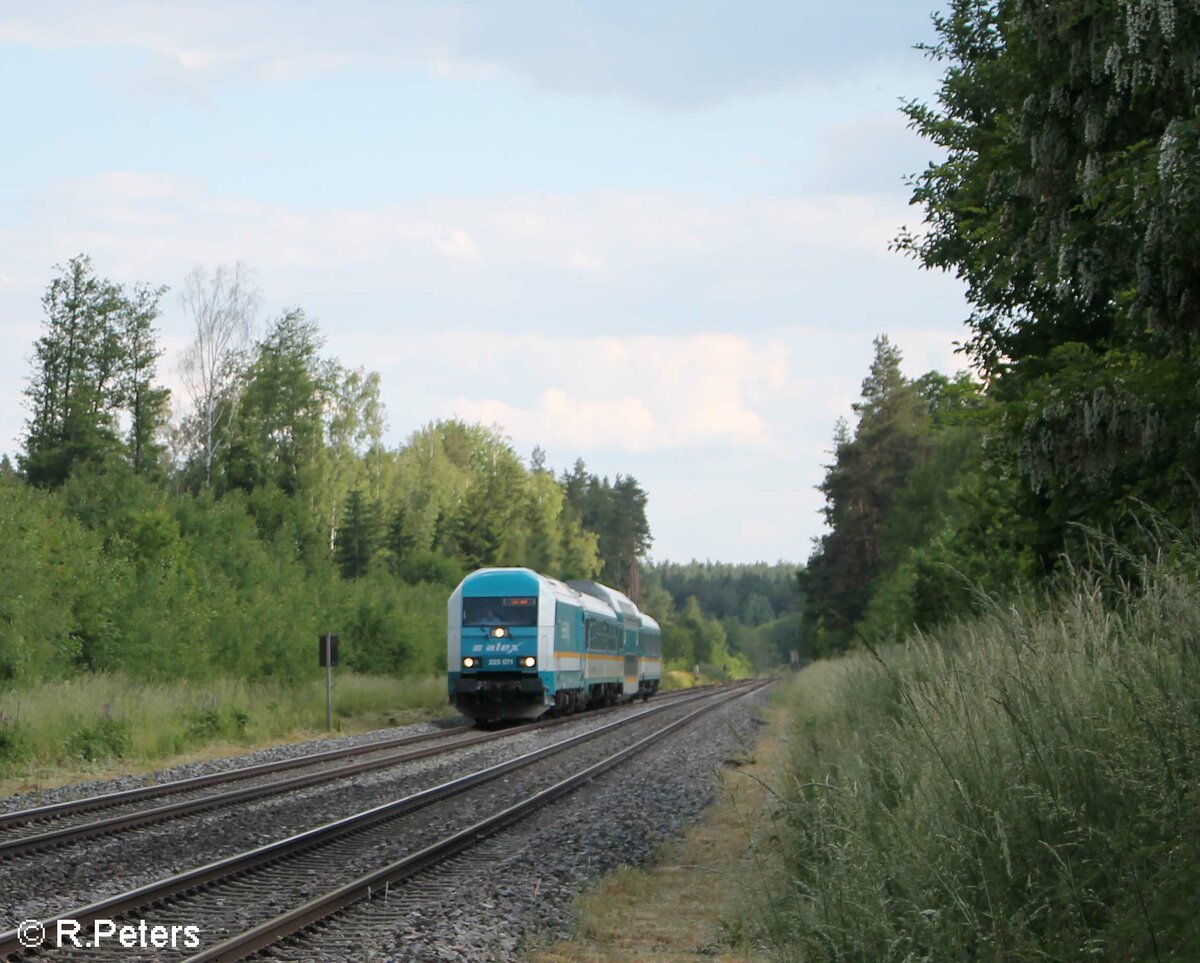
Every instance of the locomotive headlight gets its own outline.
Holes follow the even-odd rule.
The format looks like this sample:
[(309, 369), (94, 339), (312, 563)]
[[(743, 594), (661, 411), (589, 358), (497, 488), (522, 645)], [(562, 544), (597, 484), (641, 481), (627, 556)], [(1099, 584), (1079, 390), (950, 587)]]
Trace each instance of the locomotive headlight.
[(534, 668), (536, 665), (536, 658), (532, 656), (526, 656), (519, 660), (521, 665), (526, 668)]
[(479, 663), (480, 660), (472, 657), (463, 657), (462, 662), (463, 668), (470, 669), (476, 667)]
[(501, 626), (497, 626), (491, 630), (491, 636), (494, 638), (503, 638), (508, 636), (509, 632), (507, 628)]

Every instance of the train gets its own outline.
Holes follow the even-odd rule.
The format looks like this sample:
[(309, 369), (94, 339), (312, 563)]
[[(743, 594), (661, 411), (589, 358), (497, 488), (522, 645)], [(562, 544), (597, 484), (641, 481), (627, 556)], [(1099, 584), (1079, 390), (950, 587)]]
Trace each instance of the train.
[(649, 697), (659, 689), (662, 676), (661, 628), (623, 592), (590, 580), (561, 581), (523, 567), (480, 569), (466, 576), (449, 598), (447, 644), (449, 700), (461, 713), (482, 725), (512, 720), (531, 720)]

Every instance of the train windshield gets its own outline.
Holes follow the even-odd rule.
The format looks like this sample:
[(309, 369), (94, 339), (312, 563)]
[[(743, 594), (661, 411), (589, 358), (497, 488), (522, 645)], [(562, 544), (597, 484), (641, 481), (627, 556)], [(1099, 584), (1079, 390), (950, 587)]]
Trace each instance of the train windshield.
[(463, 598), (463, 625), (498, 626), (537, 626), (537, 597), (484, 597), (484, 598)]

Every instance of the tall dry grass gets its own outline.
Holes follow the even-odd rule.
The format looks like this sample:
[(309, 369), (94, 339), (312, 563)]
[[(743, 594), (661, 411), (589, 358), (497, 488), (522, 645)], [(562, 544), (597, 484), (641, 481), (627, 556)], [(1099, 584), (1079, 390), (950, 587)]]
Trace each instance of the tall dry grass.
[(1200, 593), (1194, 561), (1138, 563), (1126, 558), (1113, 567), (1124, 576), (1072, 574), (1048, 601), (990, 606), (981, 618), (887, 648), (812, 665), (796, 679), (796, 729), (785, 805), (784, 855), (787, 867), (761, 914), (764, 934), (777, 957), (790, 960), (1192, 960), (1200, 958)]

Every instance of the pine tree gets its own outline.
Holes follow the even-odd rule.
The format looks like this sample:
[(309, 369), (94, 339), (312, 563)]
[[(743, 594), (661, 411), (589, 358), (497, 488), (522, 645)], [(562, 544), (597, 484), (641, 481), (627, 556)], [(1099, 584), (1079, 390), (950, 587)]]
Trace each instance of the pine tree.
[(416, 544), (416, 536), (411, 527), (406, 508), (402, 504), (394, 512), (390, 521), (384, 541), (384, 545), (391, 553), (393, 566), (400, 566), (409, 556)]
[(337, 532), (335, 540), (335, 558), (343, 577), (349, 579), (359, 578), (368, 573), (371, 560), (380, 543), (381, 527), (379, 504), (365, 498), (361, 490), (355, 489), (349, 495), (344, 509), (342, 523)]
[(900, 369), (901, 354), (884, 336), (875, 340), (875, 353), (869, 376), (863, 381), (862, 400), (853, 406), (859, 418), (853, 439), (847, 438), (845, 425), (839, 424), (835, 440), (835, 459), (820, 487), (827, 501), (823, 511), (831, 531), (821, 539), (803, 576), (803, 587), (808, 593), (810, 626), (820, 620), (835, 633), (835, 646), (847, 643), (847, 630), (861, 618), (869, 599), (872, 580), (882, 571), (881, 546), (893, 500), (926, 446), (929, 429), (928, 407), (913, 384), (904, 379)]

